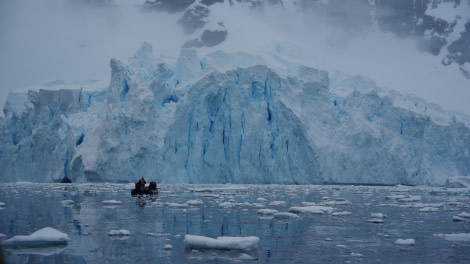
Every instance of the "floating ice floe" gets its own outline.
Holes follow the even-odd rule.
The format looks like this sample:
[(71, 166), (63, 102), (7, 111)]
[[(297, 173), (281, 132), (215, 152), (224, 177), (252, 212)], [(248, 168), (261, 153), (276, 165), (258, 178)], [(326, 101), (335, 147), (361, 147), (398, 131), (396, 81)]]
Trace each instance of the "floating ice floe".
[(371, 217), (374, 218), (386, 218), (386, 215), (382, 213), (371, 213)]
[(230, 208), (235, 206), (235, 203), (231, 202), (222, 202), (224, 203), (220, 203), (219, 206), (219, 207), (224, 208)]
[(0, 202), (0, 210), (4, 209), (6, 205), (4, 202)]
[(407, 239), (397, 239), (395, 242), (395, 244), (400, 245), (410, 246), (415, 245), (415, 240), (411, 238)]
[(118, 205), (122, 204), (122, 202), (117, 200), (105, 200), (101, 202), (105, 205)]
[(211, 250), (207, 252), (202, 251), (195, 249), (193, 249), (186, 253), (187, 260), (197, 260), (194, 262), (208, 261), (210, 260), (217, 263), (234, 262), (258, 260), (258, 256), (252, 256), (246, 253), (246, 251), (232, 250), (221, 250), (215, 251)]
[(384, 218), (386, 218), (386, 215), (382, 213), (371, 213), (371, 218), (367, 220), (366, 221), (370, 223), (384, 223)]
[(383, 218), (372, 218), (365, 221), (368, 221), (366, 222), (373, 223), (378, 223), (376, 224), (384, 223), (384, 222)]
[(184, 209), (188, 207), (188, 204), (186, 203), (166, 203), (167, 207), (177, 209)]
[(441, 234), (435, 234), (435, 236), (443, 238), (450, 241), (457, 242), (470, 242), (470, 233), (467, 233), (445, 234), (439, 233)]
[(69, 239), (68, 235), (50, 227), (46, 227), (34, 232), (30, 235), (21, 235), (15, 236), (9, 239), (2, 241), (1, 245), (7, 247), (46, 247), (51, 246), (66, 245)]
[(111, 209), (119, 207), (122, 203), (122, 202), (115, 200), (104, 200), (106, 201), (102, 201), (102, 202), (104, 208), (109, 208)]
[(294, 220), (300, 218), (299, 216), (293, 213), (287, 212), (278, 212), (273, 215), (274, 219), (281, 221), (289, 221)]
[(352, 213), (348, 211), (343, 211), (341, 212), (334, 212), (333, 211), (332, 216), (340, 216), (349, 215)]
[(466, 219), (459, 216), (453, 216), (452, 219), (454, 222), (458, 222), (467, 221)]
[(435, 207), (424, 207), (420, 209), (419, 208), (419, 212), (435, 212), (439, 211), (439, 208)]
[(394, 200), (403, 199), (407, 197), (407, 195), (389, 195), (391, 196), (387, 196), (386, 199), (387, 200)]
[(157, 207), (163, 207), (164, 205), (164, 203), (160, 202), (152, 202), (151, 205)]
[(216, 239), (208, 237), (196, 235), (185, 235), (184, 242), (186, 248), (205, 249), (233, 250), (249, 250), (253, 249), (257, 247), (259, 242), (259, 238), (255, 236), (239, 237), (217, 237)]
[(152, 237), (162, 237), (169, 236), (172, 234), (164, 233), (155, 233), (149, 232), (145, 235)]
[(284, 201), (273, 201), (271, 202), (267, 205), (274, 206), (281, 206), (286, 205), (286, 202)]
[(270, 217), (270, 218), (274, 216), (275, 213), (278, 213), (278, 211), (274, 209), (259, 209), (257, 212), (257, 214), (261, 217)]
[(464, 212), (461, 213), (453, 217), (452, 219), (454, 222), (469, 221), (470, 221), (470, 213)]
[(120, 229), (118, 230), (112, 230), (107, 234), (110, 236), (130, 236), (130, 231), (125, 229)]
[(298, 206), (294, 206), (290, 208), (289, 208), (288, 212), (293, 213), (304, 213), (319, 214), (323, 214), (332, 213), (334, 210), (334, 208), (325, 206), (308, 206), (302, 207)]
[(465, 212), (461, 212), (463, 213), (458, 214), (459, 217), (466, 218), (470, 218), (470, 213)]
[(169, 244), (166, 244), (163, 249), (166, 250), (172, 250), (173, 248), (173, 246)]
[(200, 206), (204, 205), (204, 202), (202, 200), (198, 199), (194, 200), (189, 200), (185, 203), (189, 206)]
[(349, 205), (350, 203), (349, 201), (343, 198), (337, 198), (334, 200), (329, 200), (321, 202), (320, 204), (326, 206), (344, 205)]

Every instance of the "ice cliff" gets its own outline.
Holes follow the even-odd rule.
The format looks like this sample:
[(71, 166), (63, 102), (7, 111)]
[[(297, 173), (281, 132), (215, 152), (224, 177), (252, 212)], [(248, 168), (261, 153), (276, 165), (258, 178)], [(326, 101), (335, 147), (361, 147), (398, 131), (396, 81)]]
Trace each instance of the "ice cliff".
[(131, 182), (141, 177), (167, 183), (259, 183), (304, 184), (316, 183), (409, 184), (444, 185), (448, 177), (470, 175), (470, 129), (467, 122), (455, 117), (447, 118), (444, 111), (417, 98), (382, 91), (371, 81), (359, 76), (347, 76), (301, 65), (288, 60), (280, 54), (272, 54), (269, 58), (240, 53), (229, 54), (218, 51), (201, 58), (191, 49), (182, 49), (179, 59), (154, 56), (151, 45), (145, 43), (126, 64), (114, 59), (110, 61), (111, 79), (109, 85), (94, 81), (73, 83), (51, 82), (26, 92), (10, 93), (4, 109), (5, 119), (0, 120), (0, 182), (18, 181), (51, 182), (67, 179), (73, 182)]

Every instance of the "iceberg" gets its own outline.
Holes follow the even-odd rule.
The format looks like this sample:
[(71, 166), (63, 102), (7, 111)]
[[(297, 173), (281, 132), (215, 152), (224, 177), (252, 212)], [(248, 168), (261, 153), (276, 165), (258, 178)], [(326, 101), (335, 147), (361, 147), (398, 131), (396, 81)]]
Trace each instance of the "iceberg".
[(306, 66), (279, 52), (256, 55), (217, 51), (200, 58), (194, 49), (182, 49), (178, 59), (154, 56), (151, 44), (145, 43), (126, 64), (116, 59), (110, 60), (111, 80), (108, 85), (97, 81), (69, 83), (61, 81), (50, 82), (22, 93), (11, 93), (4, 108), (5, 118), (0, 123), (0, 182), (26, 181), (37, 182), (133, 182), (142, 176), (162, 183), (326, 184), (367, 184), (444, 185), (448, 177), (470, 175), (470, 129), (467, 119), (447, 113), (423, 100), (391, 92), (384, 92), (371, 81), (360, 76), (348, 76)]
[(69, 239), (68, 235), (50, 227), (46, 227), (36, 231), (30, 235), (19, 235), (3, 241), (1, 243), (2, 246), (7, 247), (46, 247), (53, 246), (66, 245)]
[(229, 236), (221, 237), (217, 237), (216, 239), (208, 237), (196, 235), (185, 235), (184, 243), (187, 248), (204, 249), (232, 250), (251, 250), (257, 247), (259, 243), (259, 238), (255, 236), (241, 237), (227, 237)]

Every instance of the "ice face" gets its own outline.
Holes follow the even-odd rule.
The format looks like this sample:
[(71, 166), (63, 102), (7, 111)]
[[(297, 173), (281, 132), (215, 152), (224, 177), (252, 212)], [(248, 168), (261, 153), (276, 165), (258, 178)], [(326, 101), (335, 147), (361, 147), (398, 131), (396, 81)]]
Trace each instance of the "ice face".
[(344, 76), (297, 64), (282, 57), (280, 53), (272, 57), (215, 52), (201, 59), (193, 49), (183, 49), (178, 60), (153, 56), (151, 44), (144, 43), (139, 51), (126, 64), (115, 59), (111, 60), (111, 81), (107, 87), (93, 82), (69, 85), (62, 82), (52, 83), (37, 90), (31, 90), (25, 95), (11, 95), (5, 109), (5, 119), (1, 122), (0, 161), (0, 180), (46, 182), (68, 180), (75, 182), (132, 182), (141, 177), (168, 183), (271, 183), (294, 184), (327, 183), (397, 184), (420, 184), (443, 185), (448, 177), (470, 175), (470, 129), (466, 123), (454, 117), (447, 118), (446, 113), (422, 100), (393, 93), (384, 93), (371, 81), (359, 76)]

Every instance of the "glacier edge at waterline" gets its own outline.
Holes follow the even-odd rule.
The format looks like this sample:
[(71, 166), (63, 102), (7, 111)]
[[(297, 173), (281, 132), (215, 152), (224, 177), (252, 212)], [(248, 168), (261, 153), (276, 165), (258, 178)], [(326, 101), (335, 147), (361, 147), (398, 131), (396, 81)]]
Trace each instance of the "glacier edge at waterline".
[(127, 64), (111, 59), (111, 80), (109, 84), (95, 81), (68, 83), (60, 81), (47, 83), (39, 88), (10, 94), (4, 109), (5, 119), (0, 122), (0, 181), (58, 182), (66, 178), (74, 182), (132, 182), (141, 177), (163, 183), (241, 183), (320, 184), (327, 183), (443, 185), (449, 177), (470, 175), (470, 129), (467, 123), (454, 117), (442, 120), (446, 113), (422, 100), (393, 93), (385, 93), (371, 81), (359, 76), (347, 76), (293, 63), (279, 54), (273, 54), (269, 62), (262, 56), (239, 53), (230, 54), (218, 51), (199, 59), (195, 50), (182, 48), (180, 58), (174, 59), (154, 56), (150, 44), (144, 43)]

